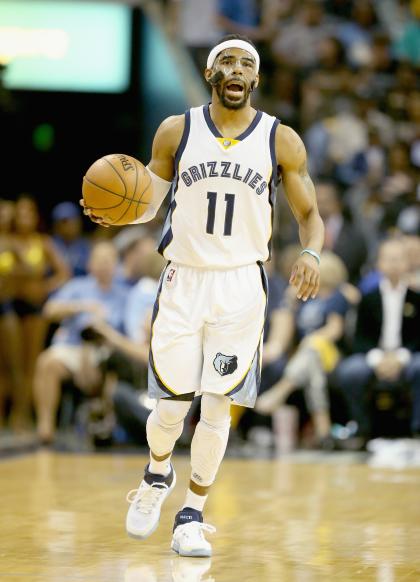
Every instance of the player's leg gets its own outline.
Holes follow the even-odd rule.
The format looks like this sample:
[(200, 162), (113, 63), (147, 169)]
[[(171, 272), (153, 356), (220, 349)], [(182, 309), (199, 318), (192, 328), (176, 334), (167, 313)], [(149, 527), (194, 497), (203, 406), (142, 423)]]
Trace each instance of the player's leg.
[(196, 270), (178, 266), (171, 264), (167, 265), (162, 276), (153, 314), (149, 373), (148, 377), (149, 397), (158, 399), (158, 404), (147, 420), (147, 437), (150, 448), (150, 461), (145, 470), (145, 475), (138, 489), (129, 494), (128, 499), (131, 503), (126, 520), (126, 528), (129, 535), (142, 539), (151, 535), (158, 525), (161, 505), (175, 485), (175, 474), (170, 462), (170, 457), (175, 444), (182, 432), (185, 417), (191, 405), (195, 391), (199, 388), (202, 369), (202, 321), (203, 305), (198, 298), (201, 286), (202, 279)]
[(176, 442), (182, 433), (184, 420), (189, 410), (193, 396), (193, 393), (190, 400), (184, 401), (169, 399), (160, 399), (156, 407), (149, 415), (146, 427), (147, 438), (150, 449), (150, 460), (145, 469), (144, 476), (138, 488), (130, 492), (127, 497), (130, 504), (126, 519), (126, 530), (129, 535), (138, 539), (144, 539), (150, 536), (155, 530), (159, 523), (161, 508), (163, 503), (175, 486), (176, 482), (176, 475), (170, 461), (171, 455)]
[(200, 418), (193, 437), (191, 448), (191, 465), (192, 469), (190, 482), (182, 509), (178, 513), (175, 518), (172, 548), (182, 556), (211, 556), (211, 546), (204, 537), (203, 531), (215, 531), (212, 527), (204, 523), (202, 514), (209, 490), (215, 479), (218, 470), (224, 456), (228, 440), (231, 417), (230, 412), (231, 399), (223, 395), (204, 393), (202, 397)]

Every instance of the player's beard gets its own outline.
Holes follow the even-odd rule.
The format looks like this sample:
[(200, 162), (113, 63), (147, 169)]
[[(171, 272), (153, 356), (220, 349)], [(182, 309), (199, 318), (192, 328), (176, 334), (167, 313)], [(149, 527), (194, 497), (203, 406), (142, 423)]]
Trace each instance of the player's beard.
[(244, 87), (243, 95), (241, 100), (235, 101), (231, 101), (225, 98), (224, 91), (224, 87), (222, 87), (220, 83), (216, 87), (216, 91), (219, 99), (221, 103), (224, 107), (228, 109), (237, 110), (243, 108), (247, 104), (248, 100), (251, 90), (249, 87)]

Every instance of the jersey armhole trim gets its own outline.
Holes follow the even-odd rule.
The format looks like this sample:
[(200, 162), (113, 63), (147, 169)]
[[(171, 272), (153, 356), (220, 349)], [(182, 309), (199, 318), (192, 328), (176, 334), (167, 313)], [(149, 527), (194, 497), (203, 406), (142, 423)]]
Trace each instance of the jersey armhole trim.
[(179, 145), (176, 151), (174, 160), (175, 170), (177, 171), (179, 164), (181, 158), (187, 144), (190, 131), (191, 121), (191, 117), (190, 110), (187, 110), (184, 115), (185, 115), (185, 123), (183, 132), (181, 140)]
[(276, 149), (276, 145), (275, 143), (277, 127), (279, 126), (281, 120), (275, 119), (272, 126), (270, 133), (269, 143), (270, 147), (270, 153), (272, 165), (272, 172), (271, 179), (275, 188), (279, 184), (280, 180), (279, 175), (279, 166), (277, 162)]

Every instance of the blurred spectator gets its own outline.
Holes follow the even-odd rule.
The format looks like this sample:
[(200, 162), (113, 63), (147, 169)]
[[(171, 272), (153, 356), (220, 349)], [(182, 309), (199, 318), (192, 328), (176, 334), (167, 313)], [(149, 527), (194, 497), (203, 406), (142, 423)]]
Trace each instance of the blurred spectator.
[(350, 282), (357, 282), (360, 276), (361, 270), (365, 263), (367, 256), (367, 246), (361, 231), (350, 219), (343, 211), (343, 207), (338, 194), (337, 187), (331, 182), (319, 182), (316, 187), (319, 211), (325, 226), (325, 241), (324, 248), (332, 251), (340, 257), (345, 265), (348, 273)]
[(267, 61), (267, 54), (269, 50), (269, 44), (275, 33), (278, 16), (282, 12), (282, 8), (276, 0), (218, 0), (218, 8), (217, 21), (220, 28), (226, 34), (238, 34), (246, 36), (255, 43), (260, 53), (261, 60), (263, 64), (263, 68), (267, 75), (267, 67), (271, 66)]
[(255, 96), (256, 104), (259, 109), (266, 110), (286, 124), (292, 127), (297, 127), (299, 123), (299, 83), (294, 71), (290, 67), (280, 66), (274, 69), (263, 81), (263, 90), (257, 92)]
[(343, 262), (333, 253), (327, 251), (322, 253), (321, 266), (321, 285), (318, 297), (305, 303), (298, 302), (293, 289), (288, 290), (284, 307), (285, 315), (283, 319), (283, 335), (289, 339), (294, 331), (297, 336), (297, 348), (286, 365), (282, 379), (257, 399), (256, 410), (261, 413), (269, 414), (284, 403), (292, 391), (300, 387), (304, 389), (306, 403), (313, 420), (318, 446), (330, 448), (332, 444), (330, 434), (331, 425), (327, 385), (328, 375), (335, 369), (340, 357), (337, 345), (344, 335), (345, 318), (351, 303), (357, 301), (358, 296), (353, 287), (344, 285), (347, 275)]
[(25, 428), (29, 426), (30, 420), (33, 375), (36, 361), (44, 345), (46, 330), (46, 322), (42, 315), (42, 308), (49, 295), (61, 286), (69, 277), (69, 271), (64, 260), (56, 248), (51, 237), (39, 231), (39, 223), (40, 219), (36, 203), (31, 197), (24, 195), (17, 200), (15, 207), (15, 228), (14, 245), (17, 257), (17, 261), (14, 309), (19, 319), (20, 344), (21, 350), (20, 359), (24, 380), (16, 397), (16, 403), (11, 420), (14, 428)]
[(151, 323), (152, 311), (150, 307), (145, 313), (143, 322), (138, 321), (137, 330), (139, 338), (136, 342), (120, 333), (104, 321), (96, 320), (93, 326), (94, 330), (105, 344), (115, 352), (108, 361), (107, 370), (107, 392), (105, 396), (108, 408), (113, 410), (119, 427), (123, 429), (131, 442), (139, 444), (146, 444), (146, 421), (155, 402), (147, 397), (147, 374), (140, 372), (146, 372), (148, 364)]
[(151, 330), (152, 308), (156, 299), (158, 288), (158, 281), (165, 261), (155, 250), (144, 257), (143, 278), (129, 291), (125, 307), (124, 320), (125, 336), (103, 321), (94, 321), (93, 328), (115, 353), (108, 365), (109, 375), (109, 397), (112, 399), (118, 424), (126, 431), (132, 441), (141, 444), (145, 444), (145, 426), (151, 407), (152, 402), (147, 396), (147, 381), (145, 372), (148, 366), (150, 335)]
[(374, 4), (377, 16), (383, 27), (391, 37), (393, 39), (398, 39), (402, 34), (406, 23), (409, 17), (408, 0), (374, 0)]
[(346, 66), (345, 59), (345, 52), (342, 44), (335, 36), (329, 36), (322, 39), (318, 45), (317, 54), (317, 65), (302, 82), (302, 90), (301, 121), (303, 126), (307, 127), (319, 119), (320, 116), (327, 110), (332, 110), (334, 102), (338, 94), (345, 94), (351, 91), (353, 76)]
[(223, 35), (218, 26), (216, 17), (218, 0), (170, 0), (169, 13), (169, 23), (170, 33), (176, 41), (181, 41), (184, 46), (188, 49), (201, 75), (206, 67), (207, 59), (210, 50), (218, 41)]
[(310, 172), (314, 177), (327, 175), (346, 186), (350, 186), (364, 178), (367, 171), (364, 153), (368, 145), (368, 132), (366, 122), (357, 115), (357, 100), (345, 97), (335, 99), (331, 104), (332, 109), (324, 117), (312, 124), (308, 129), (305, 136), (308, 151)]
[(350, 63), (354, 66), (361, 66), (370, 65), (372, 58), (372, 37), (377, 28), (377, 18), (374, 6), (371, 0), (354, 0), (352, 10), (351, 19), (344, 22), (338, 27), (338, 36), (346, 48), (347, 56)]
[(412, 17), (407, 23), (404, 28), (400, 38), (396, 41), (395, 50), (399, 59), (408, 61), (417, 67), (420, 63), (420, 0), (411, 0), (410, 6)]
[[(158, 289), (158, 283), (161, 273), (164, 268), (165, 262), (161, 255), (155, 250), (154, 245), (150, 247), (148, 243), (142, 247), (141, 263), (141, 276), (137, 283), (131, 288), (127, 300), (124, 318), (124, 331), (131, 340), (139, 342), (143, 340), (142, 334), (144, 331), (143, 323), (146, 316), (146, 312), (152, 307), (155, 301)], [(144, 239), (149, 241), (153, 239)]]
[(17, 262), (11, 230), (14, 216), (14, 203), (6, 200), (0, 200), (0, 339), (0, 428), (3, 424), (5, 419), (5, 404), (8, 399), (12, 405), (12, 418), (15, 413), (14, 409), (19, 392), (22, 388), (23, 380), (21, 369), (20, 352), (19, 323), (13, 309), (13, 303), (15, 288), (15, 277)]
[(348, 404), (351, 417), (358, 425), (358, 435), (364, 439), (369, 438), (371, 431), (371, 421), (368, 408), (368, 398), (373, 383), (379, 383), (393, 391), (401, 390), (401, 384), (409, 384), (412, 396), (412, 420), (411, 427), (413, 435), (420, 434), (420, 294), (406, 286), (406, 278), (409, 266), (406, 248), (401, 240), (387, 240), (381, 244), (378, 257), (378, 269), (382, 275), (379, 287), (363, 296), (359, 305), (353, 350), (354, 354), (340, 364), (337, 371), (338, 380)]
[(120, 261), (117, 271), (117, 280), (128, 287), (134, 286), (144, 274), (145, 264), (147, 263), (146, 258), (152, 254), (156, 254), (156, 241), (142, 225), (135, 225), (121, 229), (113, 239), (114, 245), (119, 253)]
[(62, 202), (55, 206), (52, 212), (53, 230), (53, 238), (55, 245), (66, 261), (73, 277), (87, 274), (87, 266), (90, 250), (90, 244), (88, 240), (82, 236), (82, 224), (80, 207), (71, 202)]
[(95, 318), (103, 319), (116, 328), (122, 327), (124, 309), (127, 296), (127, 289), (114, 281), (117, 263), (117, 253), (113, 244), (108, 242), (102, 242), (93, 247), (89, 261), (89, 275), (72, 279), (47, 302), (44, 308), (45, 316), (51, 320), (62, 322), (54, 335), (52, 345), (39, 356), (36, 366), (34, 387), (38, 434), (42, 442), (49, 442), (54, 438), (56, 413), (59, 405), (61, 385), (63, 381), (71, 379), (76, 387), (89, 395), (99, 388), (103, 379), (100, 370), (100, 363), (107, 356), (96, 341), (98, 336), (90, 329)]
[(273, 55), (277, 63), (303, 68), (315, 66), (317, 63), (318, 47), (322, 40), (334, 34), (333, 23), (329, 17), (325, 14), (324, 8), (322, 3), (315, 0), (303, 0), (299, 5), (296, 13), (291, 18), (280, 24), (277, 34), (272, 43), (272, 49)]

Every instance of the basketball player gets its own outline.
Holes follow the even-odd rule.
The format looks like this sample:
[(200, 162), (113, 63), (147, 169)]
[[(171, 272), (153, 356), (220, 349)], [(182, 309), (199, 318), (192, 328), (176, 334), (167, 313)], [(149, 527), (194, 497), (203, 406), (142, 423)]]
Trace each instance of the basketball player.
[[(250, 93), (258, 86), (260, 57), (254, 45), (245, 37), (231, 35), (214, 47), (208, 55), (205, 77), (212, 87), (212, 102), (165, 120), (157, 130), (148, 169), (153, 182), (153, 200), (140, 222), (152, 219), (171, 187), (171, 200), (159, 247), (168, 264), (163, 272), (153, 314), (149, 374), (149, 393), (159, 401), (147, 421), (147, 436), (150, 449), (150, 460), (139, 488), (130, 493), (126, 527), (129, 535), (141, 539), (147, 538), (157, 529), (162, 504), (176, 485), (176, 476), (171, 461), (172, 451), (182, 431), (184, 419), (195, 396), (201, 395), (201, 414), (191, 445), (191, 479), (182, 508), (176, 515), (171, 548), (183, 556), (211, 556), (211, 546), (202, 533), (216, 530), (203, 522), (203, 508), (225, 452), (229, 431), (231, 402), (248, 407), (254, 407), (260, 378), (261, 346), (267, 295), (266, 279), (262, 265), (269, 257), (276, 188), (280, 172), (288, 201), (299, 226), (302, 252), (293, 268), (290, 281), (297, 289), (297, 296), (304, 301), (316, 295), (319, 287), (319, 257), (325, 232), (317, 208), (314, 186), (307, 172), (305, 147), (297, 134), (273, 117), (251, 108)], [(86, 207), (84, 212), (99, 224), (105, 224)]]

